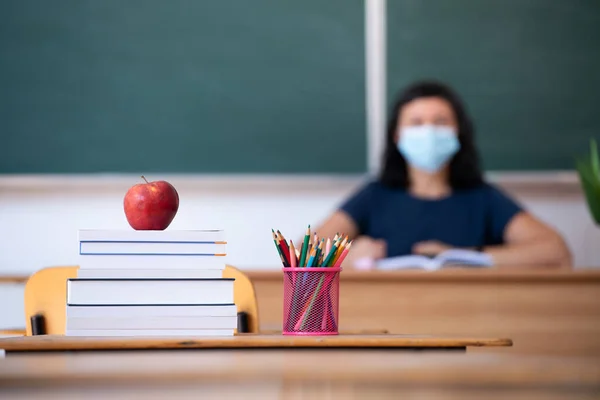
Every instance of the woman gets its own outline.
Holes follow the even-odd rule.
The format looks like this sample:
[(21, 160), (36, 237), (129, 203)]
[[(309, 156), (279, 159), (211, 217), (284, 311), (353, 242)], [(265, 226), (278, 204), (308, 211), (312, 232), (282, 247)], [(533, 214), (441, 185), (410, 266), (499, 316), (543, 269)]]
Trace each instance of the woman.
[(421, 82), (408, 87), (400, 96), (395, 104), (388, 128), (383, 168), (379, 178), (363, 187), (344, 203), (317, 231), (320, 237), (333, 237), (336, 232), (344, 232), (355, 240), (346, 265), (364, 256), (374, 259), (412, 254), (435, 255), (452, 248), (477, 250), (487, 254), (495, 265), (536, 266), (562, 266), (571, 264), (571, 256), (565, 243), (559, 234), (526, 211), (495, 187), (484, 182), (479, 164), (472, 124), (459, 98), (450, 88), (435, 82)]

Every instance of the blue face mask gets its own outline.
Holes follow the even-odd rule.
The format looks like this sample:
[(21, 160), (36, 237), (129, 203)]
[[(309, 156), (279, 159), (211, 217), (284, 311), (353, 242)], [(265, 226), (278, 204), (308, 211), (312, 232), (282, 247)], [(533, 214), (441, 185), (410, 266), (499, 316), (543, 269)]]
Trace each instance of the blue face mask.
[(457, 153), (460, 148), (460, 144), (454, 129), (447, 126), (424, 125), (401, 128), (400, 138), (397, 144), (399, 152), (404, 156), (408, 163), (417, 168), (432, 173), (437, 171), (441, 168)]

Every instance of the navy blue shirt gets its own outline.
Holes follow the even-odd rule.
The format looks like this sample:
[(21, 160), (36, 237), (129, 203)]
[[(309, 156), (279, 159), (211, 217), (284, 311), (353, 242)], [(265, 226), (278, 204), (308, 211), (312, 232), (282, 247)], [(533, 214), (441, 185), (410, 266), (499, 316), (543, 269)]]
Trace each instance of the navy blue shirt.
[(372, 182), (362, 188), (347, 200), (341, 207), (355, 222), (361, 235), (366, 235), (378, 239), (384, 239), (387, 243), (388, 257), (411, 254), (413, 245), (421, 241), (436, 240), (455, 247), (472, 247), (503, 244), (504, 232), (508, 222), (522, 209), (519, 205), (490, 184), (485, 184), (473, 189), (453, 191), (451, 195), (438, 200), (432, 200), (417, 198), (408, 193), (406, 189), (389, 188), (378, 182)]

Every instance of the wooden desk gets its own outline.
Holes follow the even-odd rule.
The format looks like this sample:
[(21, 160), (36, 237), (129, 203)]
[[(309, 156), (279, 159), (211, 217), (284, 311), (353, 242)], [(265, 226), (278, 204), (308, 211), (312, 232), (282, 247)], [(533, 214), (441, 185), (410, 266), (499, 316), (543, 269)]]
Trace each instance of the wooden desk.
[(67, 398), (92, 400), (109, 398), (144, 399), (188, 398), (216, 399), (233, 398), (256, 399), (299, 399), (308, 398), (353, 399), (372, 398), (397, 399), (406, 394), (412, 398), (441, 399), (591, 399), (600, 392), (600, 366), (598, 358), (564, 358), (498, 354), (400, 353), (378, 350), (331, 351), (325, 349), (300, 351), (280, 350), (250, 352), (215, 350), (201, 352), (185, 351), (62, 353), (22, 353), (11, 355), (0, 363), (0, 391), (5, 397), (57, 399)]
[[(548, 271), (446, 270), (432, 273), (419, 271), (387, 272), (367, 272), (345, 271), (341, 272), (340, 297), (340, 330), (387, 329), (390, 333), (450, 335), (474, 335), (480, 337), (509, 337), (515, 341), (512, 352), (536, 354), (579, 355), (600, 355), (600, 270)], [(260, 329), (281, 329), (282, 311), (282, 275), (280, 271), (247, 271), (255, 287), (258, 300)]]
[(20, 275), (0, 275), (0, 284), (25, 284), (30, 276)]
[(382, 348), (402, 350), (410, 349), (429, 350), (443, 349), (464, 350), (468, 347), (512, 346), (511, 339), (485, 339), (422, 336), (412, 335), (358, 335), (318, 336), (294, 336), (250, 334), (240, 334), (232, 337), (194, 337), (190, 338), (182, 337), (160, 338), (75, 337), (56, 335), (29, 336), (0, 339), (0, 348), (9, 352), (24, 351), (28, 352), (41, 351), (104, 350), (195, 349), (275, 349), (290, 348), (294, 349), (317, 348), (336, 348), (349, 349)]

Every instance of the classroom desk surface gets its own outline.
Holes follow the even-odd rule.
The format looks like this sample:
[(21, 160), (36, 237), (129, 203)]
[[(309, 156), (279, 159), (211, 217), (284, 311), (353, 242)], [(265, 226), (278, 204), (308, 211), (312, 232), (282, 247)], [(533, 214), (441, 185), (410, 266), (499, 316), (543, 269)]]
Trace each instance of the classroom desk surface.
[[(514, 266), (513, 267), (491, 268), (472, 268), (467, 267), (447, 268), (437, 271), (431, 272), (417, 269), (413, 270), (389, 271), (371, 271), (343, 270), (340, 275), (340, 279), (349, 282), (377, 282), (381, 281), (414, 282), (500, 282), (511, 282), (515, 283), (522, 282), (587, 282), (591, 281), (600, 282), (600, 268), (580, 269), (554, 268), (539, 267), (529, 268)], [(264, 281), (268, 280), (277, 281), (283, 281), (281, 269), (275, 270), (254, 270), (244, 271), (250, 279)]]
[(398, 398), (402, 394), (431, 399), (563, 399), (592, 398), (600, 392), (600, 366), (598, 358), (573, 357), (569, 358), (491, 354), (421, 353), (397, 353), (384, 350), (302, 351), (278, 350), (253, 352), (212, 350), (203, 352), (183, 351), (162, 351), (70, 353), (20, 353), (9, 356), (0, 363), (0, 387), (4, 396), (24, 396), (50, 398), (84, 398), (88, 400), (106, 398), (140, 398), (149, 399), (182, 398), (210, 399), (239, 398), (249, 399), (310, 398), (356, 399), (361, 398)]
[[(582, 355), (592, 354), (600, 356), (600, 269), (553, 270), (549, 269), (521, 269), (516, 267), (497, 269), (450, 269), (433, 272), (415, 271), (370, 272), (342, 271), (340, 277), (339, 330), (384, 329), (393, 334), (467, 335), (481, 337), (509, 337), (515, 342), (511, 351), (526, 354)], [(282, 273), (278, 271), (246, 271), (254, 285), (258, 303), (260, 329), (282, 329)]]
[(8, 352), (17, 351), (48, 351), (142, 349), (254, 349), (267, 348), (272, 349), (293, 348), (368, 348), (409, 349), (463, 349), (471, 347), (512, 346), (512, 340), (501, 338), (480, 338), (442, 337), (418, 335), (373, 335), (355, 334), (324, 336), (286, 336), (278, 334), (241, 334), (236, 336), (226, 337), (172, 337), (168, 338), (152, 337), (143, 338), (137, 337), (79, 337), (55, 335), (26, 336), (0, 339), (0, 348)]

